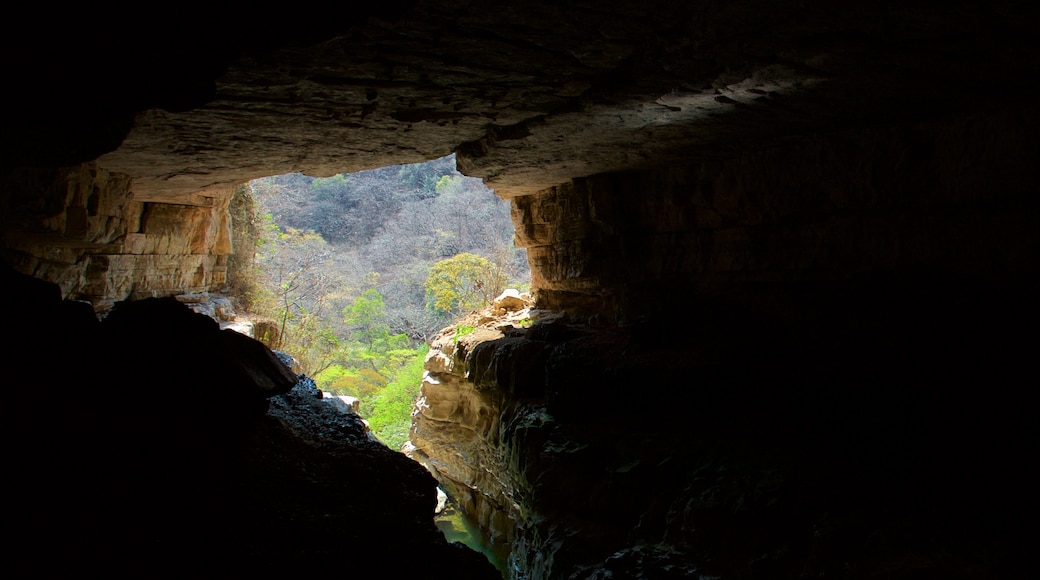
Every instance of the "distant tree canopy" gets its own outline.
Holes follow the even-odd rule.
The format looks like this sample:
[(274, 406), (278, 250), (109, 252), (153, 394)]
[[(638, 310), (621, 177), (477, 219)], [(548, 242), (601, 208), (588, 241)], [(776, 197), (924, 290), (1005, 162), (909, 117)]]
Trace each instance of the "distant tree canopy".
[(348, 179), (342, 174), (338, 174), (327, 178), (315, 178), (310, 185), (313, 195), (312, 199), (316, 202), (337, 202), (339, 195), (348, 189)]
[(248, 302), (260, 313), (271, 317), (278, 322), (278, 335), (271, 337), (272, 347), (279, 348), (293, 344), (296, 357), (310, 369), (319, 370), (328, 364), (339, 344), (338, 338), (325, 322), (329, 297), (336, 293), (337, 281), (328, 275), (325, 267), (331, 258), (331, 248), (319, 235), (290, 228), (283, 230), (276, 225), (268, 214), (264, 220), (265, 226), (256, 255), (254, 274), (258, 282), (252, 289)]
[(392, 220), (407, 204), (431, 199), (437, 195), (436, 186), (441, 177), (461, 176), (455, 169), (453, 155), (426, 163), (385, 167), (366, 171), (315, 178), (296, 174), (280, 175), (252, 181), (253, 191), (263, 202), (280, 226), (316, 232), (332, 244), (364, 245), (369, 242), (382, 225)]
[[(339, 310), (368, 289), (376, 288), (385, 302), (385, 321), (392, 334), (403, 333), (416, 340), (423, 340), (450, 323), (454, 309), (430, 308), (426, 281), (435, 263), (465, 253), (481, 256), (497, 265), (509, 284), (525, 289), (530, 279), (525, 251), (513, 245), (514, 230), (508, 202), (497, 197), (481, 180), (467, 177), (456, 171), (454, 155), (425, 163), (386, 167), (367, 171), (314, 178), (294, 173), (251, 181), (250, 186), (261, 210), (270, 214), (273, 224), (285, 231), (312, 232), (328, 242), (332, 252), (322, 271), (340, 282), (341, 290), (331, 298)], [(333, 322), (340, 333), (346, 332), (342, 319)]]

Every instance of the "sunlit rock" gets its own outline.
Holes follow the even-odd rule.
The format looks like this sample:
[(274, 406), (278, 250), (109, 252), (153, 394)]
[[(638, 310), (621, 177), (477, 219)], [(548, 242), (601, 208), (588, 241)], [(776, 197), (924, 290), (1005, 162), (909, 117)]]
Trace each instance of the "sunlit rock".
[(344, 395), (336, 395), (323, 390), (322, 395), (324, 400), (338, 410), (345, 413), (358, 413), (360, 409), (360, 400), (355, 397)]
[(516, 311), (530, 305), (530, 298), (526, 302), (517, 289), (507, 289), (493, 300), (493, 309), (504, 311)]

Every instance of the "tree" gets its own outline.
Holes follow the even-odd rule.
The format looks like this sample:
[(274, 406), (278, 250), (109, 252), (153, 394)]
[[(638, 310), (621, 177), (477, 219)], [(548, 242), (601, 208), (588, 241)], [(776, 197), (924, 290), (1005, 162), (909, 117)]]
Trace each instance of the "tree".
[(504, 290), (507, 281), (501, 267), (486, 258), (470, 253), (462, 253), (450, 258), (439, 261), (433, 266), (425, 284), (428, 305), (434, 309), (456, 314), (480, 308), (487, 305)]
[(374, 435), (392, 449), (399, 450), (409, 437), (411, 425), (411, 413), (420, 390), (423, 375), (425, 358), (429, 349), (428, 345), (423, 344), (413, 352), (409, 359), (401, 366), (394, 379), (374, 395), (362, 398), (362, 408), (366, 410), (366, 416)]
[(373, 370), (388, 379), (397, 373), (397, 367), (406, 359), (414, 354), (408, 336), (402, 333), (391, 335), (389, 326), (386, 322), (385, 304), (381, 295), (376, 289), (368, 289), (343, 310), (344, 321), (350, 334), (350, 341), (354, 346), (349, 357), (356, 362), (368, 365)]
[[(303, 364), (305, 358), (314, 359), (312, 370), (336, 363), (347, 368), (357, 365), (372, 373), (372, 365), (361, 356), (377, 352), (374, 327), (364, 336), (354, 336), (357, 321), (340, 314), (347, 308), (362, 306), (372, 296), (362, 296), (364, 289), (377, 289), (382, 301), (382, 325), (388, 336), (404, 335), (412, 341), (424, 342), (449, 323), (458, 311), (481, 306), (505, 285), (494, 282), (495, 276), (479, 275), (478, 280), (486, 283), (465, 306), (444, 310), (432, 306), (426, 283), (436, 262), (465, 252), (483, 257), (497, 265), (509, 285), (523, 289), (530, 275), (524, 250), (514, 248), (509, 202), (494, 195), (480, 179), (466, 177), (457, 171), (453, 155), (425, 163), (396, 166), (316, 178), (294, 173), (255, 180), (248, 185), (263, 212), (272, 214), (270, 241), (262, 253), (276, 246), (278, 251), (295, 252), (293, 245), (275, 239), (275, 233), (301, 237), (305, 231), (327, 242), (331, 255), (312, 272), (331, 284), (319, 297), (308, 298), (306, 288), (282, 285), (282, 280), (272, 278), (266, 289), (268, 308), (258, 313), (282, 321), (284, 339), (296, 349), (306, 345), (313, 353), (292, 352)], [(350, 351), (331, 363), (323, 352)], [(258, 265), (273, 273), (272, 259), (258, 260)], [(319, 313), (324, 316), (320, 324), (312, 323)], [(370, 272), (378, 275), (376, 282), (369, 280)]]
[(255, 299), (260, 314), (275, 317), (279, 323), (278, 335), (273, 342), (272, 347), (291, 351), (310, 373), (320, 372), (334, 357), (334, 352), (340, 348), (339, 340), (326, 324), (325, 305), (334, 283), (322, 267), (330, 258), (330, 248), (320, 236), (311, 232), (303, 232), (290, 228), (283, 231), (267, 215), (265, 233), (256, 258), (257, 273), (264, 282), (267, 294), (267, 300)]
[(255, 313), (279, 320), (280, 349), (293, 354), (323, 390), (358, 397), (376, 436), (395, 449), (408, 438), (412, 406), (420, 384), (427, 340), (459, 314), (486, 305), (509, 284), (521, 287), (529, 276), (525, 252), (514, 247), (509, 202), (494, 195), (479, 179), (466, 177), (456, 170), (454, 155), (423, 164), (389, 167), (322, 178), (290, 174), (252, 181), (249, 188), (268, 219), (254, 269), (264, 297)]
[(389, 335), (389, 327), (385, 321), (385, 302), (379, 291), (373, 288), (365, 291), (343, 310), (344, 321), (351, 333), (351, 337), (358, 337), (360, 341), (370, 348)]
[(442, 176), (457, 173), (454, 154), (424, 163), (402, 165), (398, 167), (397, 179), (404, 186), (414, 191), (419, 199), (428, 199), (436, 196), (436, 186)]
[(334, 201), (338, 199), (348, 187), (348, 179), (342, 174), (337, 174), (330, 177), (324, 178), (315, 178), (311, 181), (310, 186), (315, 201), (322, 201), (329, 200)]

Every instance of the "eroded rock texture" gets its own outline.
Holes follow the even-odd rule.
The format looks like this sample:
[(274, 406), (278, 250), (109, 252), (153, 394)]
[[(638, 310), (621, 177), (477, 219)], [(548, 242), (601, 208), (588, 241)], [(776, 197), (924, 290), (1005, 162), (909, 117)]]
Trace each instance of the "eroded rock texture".
[(37, 169), (14, 172), (3, 182), (7, 195), (16, 198), (32, 191), (40, 197), (30, 200), (16, 200), (7, 206), (5, 253), (11, 266), (59, 285), (62, 296), (90, 302), (98, 312), (108, 311), (117, 301), (224, 289), (227, 285), (228, 258), (234, 254), (231, 243), (232, 223), (229, 206), (233, 198), (233, 190), (210, 191), (179, 204), (162, 204), (138, 201), (132, 190), (131, 180), (126, 174), (114, 174), (92, 163), (54, 170)]
[[(1012, 0), (905, 3), (849, 2), (494, 2), (431, 1), (295, 6), (293, 14), (182, 8), (158, 17), (85, 6), (51, 14), (33, 5), (2, 42), (8, 82), (0, 147), (3, 260), (68, 300), (19, 343), (30, 360), (8, 384), (31, 389), (33, 370), (100, 365), (89, 329), (63, 323), (125, 299), (213, 291), (228, 283), (236, 241), (233, 189), (251, 178), (292, 171), (323, 175), (456, 155), (461, 168), (513, 202), (518, 241), (531, 257), (535, 309), (549, 314), (528, 329), (496, 330), (450, 355), (440, 386), (452, 386), (459, 409), (430, 405), (430, 420), (453, 424), (454, 436), (422, 429), (415, 436), (445, 449), (467, 440), (480, 454), (438, 466), (439, 478), (461, 496), (472, 483), (508, 478), (511, 490), (476, 490), (466, 501), (496, 536), (513, 539), (516, 574), (524, 578), (718, 576), (730, 578), (895, 577), (1019, 578), (1027, 575), (1034, 545), (1036, 437), (1030, 402), (1037, 287), (1038, 114), (1032, 91), (1040, 57), (1034, 33), (1040, 7)], [(11, 435), (8, 439), (21, 460), (46, 457), (54, 442)], [(118, 467), (83, 454), (57, 459), (93, 476)], [(64, 416), (91, 440), (102, 427), (69, 409)], [(19, 398), (9, 416), (19, 417), (32, 398)], [(48, 380), (47, 394), (68, 382)]]
[[(502, 411), (509, 397), (493, 375), (497, 372), (511, 374), (513, 367), (498, 367), (475, 351), (490, 341), (500, 345), (515, 333), (515, 327), (531, 323), (531, 299), (517, 294), (502, 296), (485, 311), (466, 316), (455, 325), (447, 328), (431, 341), (419, 398), (415, 406), (407, 454), (431, 471), (451, 498), (476, 521), (491, 542), (507, 551), (515, 539), (516, 528), (522, 519), (520, 506), (513, 497), (514, 481), (499, 445)], [(513, 358), (511, 365), (537, 365), (542, 361)], [(488, 377), (479, 381), (477, 372)]]

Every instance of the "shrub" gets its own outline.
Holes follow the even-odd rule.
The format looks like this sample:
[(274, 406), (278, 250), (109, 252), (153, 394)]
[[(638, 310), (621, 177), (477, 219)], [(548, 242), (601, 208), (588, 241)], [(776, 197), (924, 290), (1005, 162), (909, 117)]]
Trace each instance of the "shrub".
[(421, 387), (425, 360), (429, 347), (423, 344), (415, 352), (411, 360), (403, 366), (390, 383), (373, 395), (362, 400), (363, 414), (370, 425), (374, 435), (389, 447), (398, 451), (409, 438), (412, 411)]

